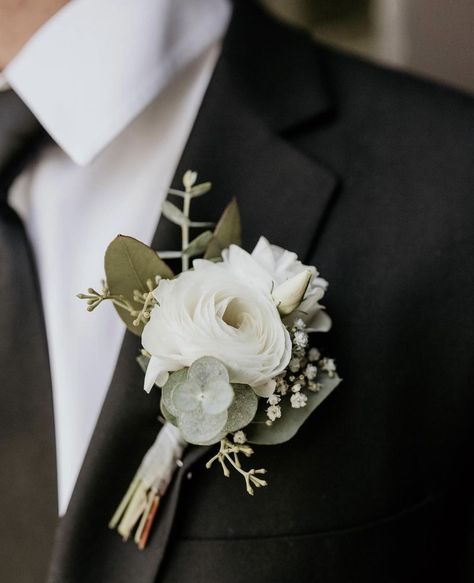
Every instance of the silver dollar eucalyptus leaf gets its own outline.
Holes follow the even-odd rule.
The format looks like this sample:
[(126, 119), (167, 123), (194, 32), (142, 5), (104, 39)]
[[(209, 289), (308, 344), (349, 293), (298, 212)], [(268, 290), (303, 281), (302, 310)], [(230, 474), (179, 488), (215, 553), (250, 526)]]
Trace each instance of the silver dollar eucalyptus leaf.
[(234, 396), (234, 392), (230, 383), (227, 370), (221, 362), (211, 357), (204, 357), (195, 362), (189, 369), (186, 382), (176, 384), (171, 394), (172, 408), (171, 412), (189, 413), (198, 409), (209, 415), (217, 415), (227, 410), (231, 404)]
[(204, 385), (205, 384), (212, 380), (221, 379), (228, 382), (229, 380), (228, 370), (222, 362), (215, 358), (206, 356), (199, 359), (193, 363), (189, 370), (188, 379)]
[(217, 415), (210, 415), (201, 410), (197, 410), (191, 413), (184, 413), (178, 417), (178, 426), (181, 431), (184, 438), (187, 442), (197, 445), (217, 443), (220, 439), (221, 433), (227, 421), (227, 412), (225, 411)]
[(178, 384), (182, 384), (186, 380), (188, 372), (188, 369), (183, 369), (178, 371), (171, 374), (168, 380), (164, 386), (162, 390), (162, 402), (167, 411), (174, 417), (178, 417), (177, 416), (179, 412), (175, 407), (171, 397), (173, 390)]
[(234, 384), (232, 385), (234, 392), (234, 399), (228, 411), (228, 419), (224, 430), (226, 433), (230, 433), (246, 427), (254, 418), (256, 414), (258, 406), (258, 397), (249, 385), (241, 384)]
[(210, 415), (217, 415), (229, 408), (234, 398), (234, 391), (230, 383), (222, 379), (216, 379), (209, 382), (206, 386), (202, 396), (202, 407), (205, 412)]
[(172, 425), (177, 426), (177, 418), (170, 413), (166, 407), (163, 402), (163, 400), (161, 400), (160, 407), (162, 415), (166, 421), (167, 421), (172, 424)]
[(171, 395), (172, 402), (176, 410), (180, 413), (191, 412), (195, 410), (200, 406), (203, 399), (203, 392), (201, 387), (196, 383), (186, 381), (176, 385)]
[[(230, 383), (227, 369), (223, 363), (212, 357), (204, 357), (199, 359), (189, 368), (171, 374), (169, 379), (163, 388), (161, 406), (163, 415), (166, 419), (179, 427), (185, 440), (191, 443), (199, 445), (208, 445), (219, 442), (225, 434), (224, 430), (228, 420), (228, 411), (234, 401), (234, 388)], [(240, 427), (242, 417), (248, 418), (250, 409), (254, 416), (256, 408), (253, 404), (252, 398), (257, 399), (254, 393), (249, 387), (236, 385), (239, 394), (250, 393), (253, 397), (241, 397), (241, 404), (234, 408), (232, 427), (236, 426)]]

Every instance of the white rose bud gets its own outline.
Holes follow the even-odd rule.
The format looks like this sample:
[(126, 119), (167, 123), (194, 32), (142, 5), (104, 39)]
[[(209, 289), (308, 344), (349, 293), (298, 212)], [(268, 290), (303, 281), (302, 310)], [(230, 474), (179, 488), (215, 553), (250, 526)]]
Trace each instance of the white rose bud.
[(286, 316), (282, 314), (285, 319), (285, 324), (291, 327), (295, 324), (295, 320), (302, 320), (306, 326), (306, 332), (327, 331), (331, 326), (331, 320), (319, 303), (323, 297), (327, 288), (327, 282), (319, 276), (318, 272), (314, 266), (304, 265), (298, 258), (296, 254), (270, 243), (262, 236), (251, 254), (254, 259), (270, 276), (277, 286), (282, 285), (290, 279), (308, 269), (312, 276), (308, 285), (301, 303), (299, 311), (295, 311)]
[(298, 307), (302, 301), (312, 277), (312, 274), (310, 270), (304, 270), (297, 274), (280, 285), (273, 291), (272, 296), (280, 314), (286, 316), (293, 312)]

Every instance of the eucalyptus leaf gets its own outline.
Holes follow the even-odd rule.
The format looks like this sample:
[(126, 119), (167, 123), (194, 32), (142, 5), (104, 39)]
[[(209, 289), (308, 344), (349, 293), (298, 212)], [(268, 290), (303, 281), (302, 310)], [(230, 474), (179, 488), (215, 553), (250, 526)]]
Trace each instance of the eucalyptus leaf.
[(185, 440), (189, 443), (199, 445), (216, 443), (220, 440), (220, 436), (228, 418), (227, 410), (217, 415), (210, 415), (201, 410), (185, 413), (178, 417), (178, 426)]
[(189, 225), (189, 220), (179, 208), (169, 201), (165, 200), (162, 205), (162, 212), (165, 217), (172, 222), (180, 226)]
[(205, 412), (212, 415), (216, 415), (228, 410), (234, 398), (234, 392), (230, 382), (219, 379), (209, 381), (205, 388), (204, 397), (202, 401), (202, 407)]
[(170, 188), (167, 194), (177, 196), (181, 198), (188, 198), (186, 197), (195, 198), (199, 197), (210, 191), (213, 185), (209, 182), (205, 182), (207, 183), (202, 183), (197, 185), (193, 187), (187, 192), (182, 190)]
[(210, 182), (204, 182), (206, 183), (201, 183), (194, 186), (190, 189), (190, 193), (189, 193), (193, 198), (201, 196), (205, 194), (210, 191), (212, 187), (212, 183)]
[[(147, 280), (155, 281), (157, 275), (167, 279), (174, 277), (172, 270), (163, 262), (155, 251), (146, 245), (131, 237), (120, 235), (111, 242), (106, 251), (104, 262), (107, 284), (112, 296), (120, 296), (131, 303), (135, 309), (140, 310), (142, 306), (134, 301), (133, 297), (135, 289), (144, 292), (148, 291)], [(133, 326), (134, 317), (128, 312), (122, 308), (115, 306), (120, 317), (134, 334), (141, 335), (144, 325)]]
[(245, 430), (248, 442), (261, 445), (273, 445), (283, 443), (291, 439), (311, 414), (332, 391), (337, 387), (341, 380), (337, 375), (331, 378), (325, 373), (319, 373), (322, 375), (317, 380), (321, 384), (321, 388), (318, 392), (304, 391), (308, 398), (306, 406), (301, 408), (292, 408), (288, 396), (283, 398), (281, 402), (282, 415), (269, 426), (266, 425), (267, 418), (265, 409), (268, 407), (265, 400), (262, 399), (257, 413), (253, 421)]
[(184, 251), (183, 254), (189, 257), (195, 257), (203, 254), (206, 250), (209, 243), (212, 238), (212, 231), (208, 230), (202, 233), (194, 239)]
[(217, 239), (213, 236), (210, 241), (207, 247), (204, 257), (205, 259), (213, 261), (217, 261), (221, 258), (221, 254), (223, 250), (223, 248)]
[(186, 380), (185, 382), (177, 384), (172, 392), (171, 397), (174, 409), (180, 413), (192, 412), (200, 406), (201, 391), (199, 385), (193, 383)]
[(249, 385), (241, 384), (232, 384), (234, 392), (234, 399), (228, 411), (228, 419), (224, 428), (225, 434), (230, 433), (246, 427), (254, 418), (256, 414), (258, 406), (258, 398), (254, 391)]
[(174, 404), (172, 398), (172, 394), (176, 386), (183, 383), (187, 379), (188, 369), (181, 369), (181, 370), (171, 373), (168, 380), (165, 384), (162, 389), (162, 402), (167, 411), (173, 416), (177, 417), (179, 413)]
[[(162, 389), (161, 407), (164, 416), (179, 427), (185, 440), (191, 443), (199, 445), (206, 445), (217, 443), (226, 434), (225, 429), (228, 419), (228, 411), (233, 405), (235, 389), (229, 382), (228, 372), (224, 364), (218, 359), (211, 357), (202, 357), (193, 363), (189, 369), (185, 369), (172, 373)], [(254, 416), (256, 408), (247, 396), (243, 396), (244, 392), (254, 393), (249, 387), (241, 385), (235, 385), (240, 396), (241, 405), (235, 407), (231, 427), (239, 427), (243, 416), (249, 416), (249, 408)]]
[(177, 427), (177, 418), (171, 414), (165, 406), (163, 402), (163, 400), (161, 400), (160, 405), (161, 412), (165, 420)]
[(241, 245), (241, 221), (239, 208), (235, 197), (226, 208), (217, 224), (205, 254), (205, 259), (211, 259), (220, 256), (223, 250), (227, 248), (232, 244)]
[(220, 380), (228, 381), (229, 377), (227, 369), (221, 361), (213, 357), (205, 356), (195, 361), (189, 369), (188, 375), (188, 379), (201, 384), (205, 385), (211, 380), (222, 379)]
[(188, 372), (186, 381), (175, 385), (171, 395), (174, 410), (183, 413), (195, 412), (198, 408), (208, 415), (217, 415), (228, 410), (234, 398), (234, 391), (230, 383), (227, 369), (221, 361), (212, 357), (202, 357), (193, 363)]

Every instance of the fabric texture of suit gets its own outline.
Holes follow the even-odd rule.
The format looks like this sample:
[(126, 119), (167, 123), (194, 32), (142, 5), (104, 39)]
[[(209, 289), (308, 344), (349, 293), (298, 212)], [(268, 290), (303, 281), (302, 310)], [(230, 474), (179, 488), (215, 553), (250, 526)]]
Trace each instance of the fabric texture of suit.
[[(141, 391), (143, 376), (135, 361), (140, 339), (126, 335), (116, 371), (68, 510), (57, 529), (48, 583), (148, 583), (349, 582), (471, 581), (474, 576), (472, 469), (474, 394), (472, 387), (473, 264), (473, 167), (474, 104), (470, 97), (357, 60), (313, 43), (304, 35), (273, 21), (250, 1), (237, 1), (219, 61), (176, 174), (176, 185), (187, 168), (197, 169), (204, 180), (212, 180), (214, 195), (196, 200), (196, 220), (216, 218), (231, 196), (237, 196), (242, 213), (244, 246), (250, 250), (261, 234), (277, 245), (296, 251), (306, 263), (315, 264), (330, 284), (325, 304), (333, 320), (333, 331), (313, 340), (337, 361), (343, 382), (290, 442), (279, 446), (255, 448), (254, 466), (268, 468), (269, 487), (247, 497), (238, 475), (226, 480), (216, 468), (204, 469), (208, 448), (189, 448), (163, 505), (149, 547), (142, 553), (107, 529), (107, 522), (157, 430), (158, 395)], [(154, 248), (174, 249), (178, 230), (163, 218), (157, 227)], [(5, 581), (16, 581), (14, 573), (6, 573)], [(8, 391), (8, 377), (1, 388)]]

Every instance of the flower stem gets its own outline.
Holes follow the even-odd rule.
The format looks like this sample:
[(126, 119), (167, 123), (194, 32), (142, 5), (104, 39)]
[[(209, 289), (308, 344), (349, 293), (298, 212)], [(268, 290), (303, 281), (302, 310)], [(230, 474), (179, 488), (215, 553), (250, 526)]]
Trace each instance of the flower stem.
[(189, 270), (189, 256), (183, 252), (189, 247), (189, 220), (191, 201), (192, 195), (188, 192), (188, 188), (186, 188), (186, 192), (184, 197), (183, 212), (186, 219), (181, 228), (182, 232), (182, 272)]

